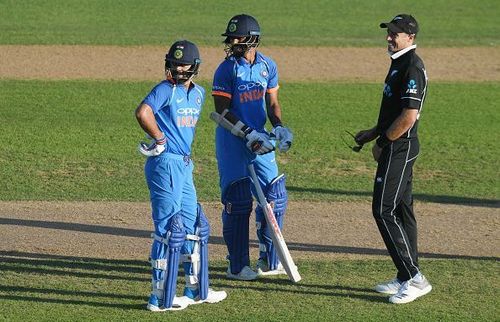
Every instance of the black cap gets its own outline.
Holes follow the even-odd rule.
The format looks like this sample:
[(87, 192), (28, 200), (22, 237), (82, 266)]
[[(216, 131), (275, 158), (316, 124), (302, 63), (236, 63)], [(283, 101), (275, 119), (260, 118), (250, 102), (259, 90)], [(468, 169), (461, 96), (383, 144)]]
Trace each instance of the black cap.
[(199, 51), (195, 44), (187, 40), (181, 40), (175, 42), (170, 48), (166, 56), (165, 60), (171, 62), (178, 64), (192, 65), (201, 63)]
[(249, 15), (244, 14), (240, 14), (233, 17), (229, 20), (226, 30), (226, 32), (222, 34), (222, 36), (231, 37), (239, 37), (256, 36), (260, 36), (260, 27), (256, 19)]
[(382, 28), (387, 28), (393, 32), (399, 33), (403, 32), (409, 34), (417, 34), (419, 30), (418, 24), (416, 20), (413, 16), (406, 14), (399, 14), (393, 18), (390, 22), (386, 23), (381, 23), (380, 26)]

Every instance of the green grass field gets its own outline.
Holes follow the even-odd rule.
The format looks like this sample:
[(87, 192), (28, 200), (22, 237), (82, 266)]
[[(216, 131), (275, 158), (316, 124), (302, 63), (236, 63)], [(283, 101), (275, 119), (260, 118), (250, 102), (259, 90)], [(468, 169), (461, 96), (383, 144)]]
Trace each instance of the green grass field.
[(2, 0), (0, 4), (0, 44), (88, 44), (111, 45), (166, 45), (180, 38), (187, 38), (200, 45), (219, 46), (222, 39), (220, 35), (225, 29), (227, 21), (231, 16), (243, 12), (249, 13), (258, 18), (262, 28), (264, 46), (379, 46), (382, 34), (378, 26), (380, 22), (390, 20), (396, 13), (407, 12), (414, 14), (423, 27), (418, 42), (425, 46), (479, 46), (500, 45), (500, 27), (497, 21), (500, 2), (492, 0), (476, 1), (471, 0), (401, 1), (338, 0), (334, 1), (322, 0), (312, 2), (299, 0), (283, 1), (247, 0), (230, 2), (196, 0), (184, 5), (159, 0), (135, 1), (89, 0), (85, 1), (69, 0), (22, 1)]
[[(136, 152), (136, 144), (144, 137), (133, 115), (134, 109), (154, 83), (74, 81), (0, 81), (0, 95), (5, 98), (0, 104), (0, 117), (2, 124), (4, 144), (0, 148), (0, 180), (6, 188), (0, 196), (0, 200), (117, 200), (146, 201), (148, 197), (143, 174), (144, 159)], [(343, 142), (344, 130), (355, 131), (372, 126), (376, 121), (381, 88), (379, 84), (282, 84), (281, 95), (287, 123), (296, 133), (295, 145), (288, 154), (279, 155), (281, 170), (288, 174), (288, 184), (293, 200), (352, 200), (370, 197), (375, 166), (368, 146), (359, 154), (352, 152)], [(450, 201), (482, 203), (500, 199), (499, 175), (493, 156), (500, 155), (500, 148), (497, 143), (499, 119), (496, 102), (500, 101), (500, 85), (495, 83), (474, 84), (432, 84), (422, 116), (419, 128), (423, 149), (416, 166), (415, 192), (418, 198), (425, 201)], [(196, 165), (196, 182), (200, 200), (214, 201), (219, 199), (218, 176), (214, 150), (214, 124), (207, 116), (213, 109), (212, 98), (208, 97), (198, 129), (193, 155)]]
[[(395, 321), (400, 320), (423, 321), (494, 321), (498, 316), (498, 287), (498, 261), (487, 259), (426, 259), (422, 261), (428, 277), (433, 281), (434, 289), (432, 295), (408, 305), (397, 306), (389, 304), (386, 297), (373, 292), (371, 288), (376, 281), (386, 279), (392, 265), (386, 260), (340, 260), (316, 263), (299, 261), (303, 281), (296, 285), (290, 284), (285, 277), (270, 277), (251, 282), (235, 282), (224, 279), (225, 263), (217, 262), (211, 265), (211, 283), (214, 288), (227, 290), (230, 294), (224, 302), (214, 305), (205, 304), (191, 307), (183, 311), (156, 314), (143, 310), (149, 290), (149, 265), (146, 261), (110, 260), (91, 258), (63, 257), (21, 253), (0, 253), (0, 271), (0, 320), (15, 321), (22, 317), (22, 321), (77, 321), (81, 320), (110, 321), (255, 321)], [(183, 284), (179, 277), (179, 285)]]
[[(393, 266), (387, 257), (347, 260), (298, 261), (304, 281), (294, 286), (284, 278), (267, 278), (252, 282), (233, 282), (224, 278), (225, 262), (211, 262), (212, 287), (228, 291), (229, 298), (220, 304), (195, 306), (181, 312), (154, 315), (144, 309), (150, 286), (149, 264), (145, 261), (124, 259), (113, 260), (0, 251), (0, 321), (408, 321), (496, 321), (500, 315), (498, 257), (488, 258), (432, 254), (421, 259), (421, 264), (434, 289), (431, 294), (409, 305), (397, 306), (388, 304), (386, 298), (371, 291), (373, 284), (392, 277)], [(415, 14), (422, 28), (417, 41), (423, 47), (500, 46), (499, 2), (466, 0), (380, 1), (356, 0), (282, 1), (194, 1), (179, 3), (168, 1), (53, 0), (27, 1), (0, 0), (0, 45), (113, 45), (124, 46), (157, 45), (166, 46), (176, 39), (187, 38), (203, 46), (219, 46), (228, 18), (243, 11), (258, 17), (263, 33), (263, 46), (326, 46), (383, 47), (383, 32), (377, 26), (401, 11)], [(136, 145), (143, 135), (133, 115), (135, 108), (155, 82), (0, 80), (0, 183), (0, 201), (45, 200), (147, 201), (148, 197), (142, 169), (144, 160), (136, 151)], [(345, 146), (341, 138), (345, 130), (354, 131), (372, 126), (376, 120), (382, 87), (381, 83), (282, 83), (280, 93), (286, 122), (295, 133), (295, 144), (288, 154), (278, 156), (281, 170), (288, 174), (288, 189), (293, 200), (356, 201), (370, 199), (375, 166), (368, 146), (358, 155)], [(495, 165), (500, 153), (498, 103), (500, 99), (500, 83), (437, 83), (431, 82), (419, 129), (422, 151), (415, 168), (414, 190), (416, 199), (422, 201), (480, 205), (498, 203), (500, 196), (499, 173)], [(207, 117), (214, 105), (208, 96), (194, 146), (195, 180), (201, 201), (219, 200), (213, 134), (215, 126)]]

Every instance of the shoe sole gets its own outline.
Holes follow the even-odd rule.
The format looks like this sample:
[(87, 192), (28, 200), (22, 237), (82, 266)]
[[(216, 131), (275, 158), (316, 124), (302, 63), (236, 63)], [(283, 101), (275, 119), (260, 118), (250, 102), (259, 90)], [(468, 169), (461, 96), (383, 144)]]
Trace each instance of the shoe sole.
[(174, 311), (186, 309), (189, 304), (183, 305), (179, 305), (173, 306), (169, 308), (160, 307), (148, 303), (146, 309), (152, 312), (157, 312)]
[(412, 302), (418, 298), (423, 296), (429, 293), (432, 289), (432, 285), (430, 285), (428, 286), (422, 290), (421, 291), (418, 295), (412, 298), (405, 299), (396, 301), (390, 299), (389, 297), (389, 302), (393, 303), (394, 304), (404, 304)]
[(179, 306), (168, 308), (160, 308), (156, 306), (152, 306), (148, 305), (147, 308), (149, 311), (154, 312), (158, 312), (173, 311), (182, 310), (188, 307), (186, 306)]
[(155, 305), (147, 304), (147, 310), (154, 312), (161, 312), (166, 310), (164, 309), (163, 309)]
[(287, 275), (286, 271), (277, 271), (279, 270), (268, 271), (266, 272), (259, 269), (257, 272), (258, 277), (259, 276), (263, 276), (280, 275)]
[[(227, 298), (227, 293), (225, 292), (223, 292), (223, 296), (222, 296), (218, 298), (211, 298), (213, 299), (208, 298), (204, 300), (199, 300), (201, 299), (195, 300), (187, 301), (188, 305), (193, 305), (205, 303), (211, 304), (218, 303), (222, 301)], [(222, 294), (222, 291), (221, 292)]]

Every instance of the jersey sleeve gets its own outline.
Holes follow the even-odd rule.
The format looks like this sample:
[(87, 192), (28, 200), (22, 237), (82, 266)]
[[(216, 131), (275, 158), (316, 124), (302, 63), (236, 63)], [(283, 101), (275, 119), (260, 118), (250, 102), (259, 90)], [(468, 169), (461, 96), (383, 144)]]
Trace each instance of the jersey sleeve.
[(151, 91), (144, 99), (142, 103), (149, 105), (153, 110), (154, 114), (156, 114), (163, 108), (168, 105), (171, 95), (172, 91), (171, 87), (168, 86), (163, 83), (160, 83), (154, 87)]
[(426, 76), (424, 70), (414, 66), (409, 68), (405, 78), (403, 80), (403, 84), (401, 100), (402, 107), (406, 108), (415, 109), (419, 109), (422, 104), (426, 90), (427, 82)]
[(234, 70), (233, 71), (234, 65), (232, 61), (227, 60), (221, 63), (215, 72), (214, 75), (212, 90), (212, 96), (222, 96), (226, 97), (230, 99), (232, 98), (232, 90)]
[(279, 89), (279, 85), (278, 81), (279, 79), (277, 65), (272, 59), (268, 58), (266, 60), (269, 70), (269, 75), (267, 89), (268, 94), (270, 92), (276, 91)]

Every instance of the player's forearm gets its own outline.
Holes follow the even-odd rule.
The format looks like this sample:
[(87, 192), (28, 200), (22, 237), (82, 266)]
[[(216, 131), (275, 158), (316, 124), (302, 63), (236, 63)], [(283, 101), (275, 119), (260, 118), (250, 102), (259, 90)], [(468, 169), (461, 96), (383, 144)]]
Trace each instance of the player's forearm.
[(402, 114), (393, 122), (385, 134), (389, 140), (393, 141), (397, 139), (411, 128), (414, 124), (416, 120), (417, 112), (419, 111), (412, 109), (404, 109)]
[(278, 100), (277, 92), (273, 92), (271, 93), (266, 93), (265, 99), (266, 105), (267, 114), (268, 118), (272, 125), (274, 127), (282, 124), (282, 120), (281, 107)]
[(414, 109), (403, 109), (402, 113), (391, 125), (388, 130), (384, 133), (380, 133), (379, 139), (377, 140), (377, 144), (382, 147), (399, 138), (411, 128), (414, 124), (417, 118), (418, 110)]
[(215, 109), (218, 114), (222, 114), (225, 110), (229, 110), (231, 106), (231, 99), (227, 97), (218, 95), (213, 95)]
[(267, 109), (267, 114), (270, 121), (273, 127), (277, 126), (275, 125), (280, 125), (282, 124), (281, 113), (281, 108), (279, 104), (277, 103), (272, 103), (274, 104), (270, 104)]
[(164, 134), (162, 133), (157, 124), (153, 111), (149, 105), (145, 104), (141, 104), (135, 111), (136, 118), (139, 124), (144, 131), (153, 138), (158, 139), (162, 138)]
[(221, 115), (224, 115), (224, 118), (234, 125), (235, 124), (239, 121), (239, 118), (230, 111), (231, 104), (231, 100), (229, 98), (222, 96), (215, 95), (213, 96), (214, 100), (214, 103), (216, 112)]

